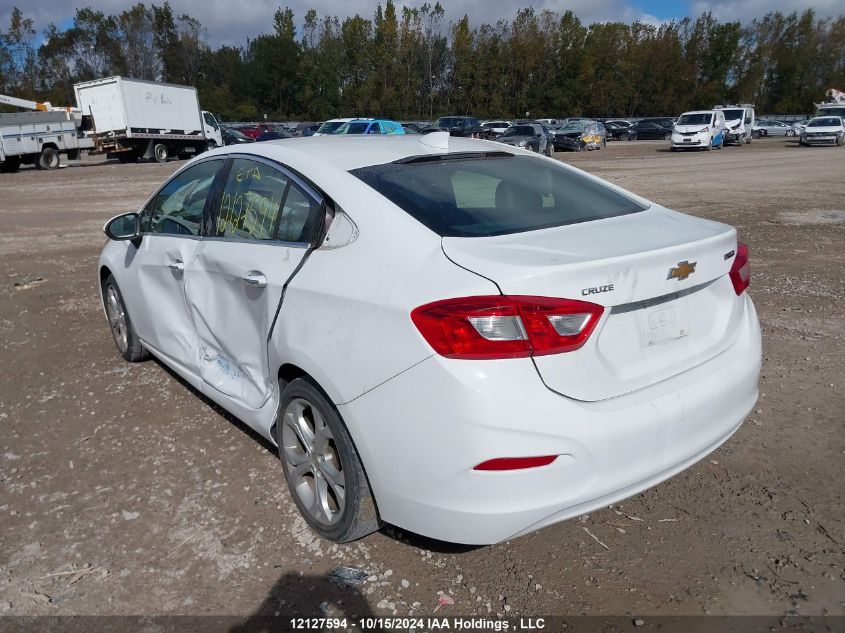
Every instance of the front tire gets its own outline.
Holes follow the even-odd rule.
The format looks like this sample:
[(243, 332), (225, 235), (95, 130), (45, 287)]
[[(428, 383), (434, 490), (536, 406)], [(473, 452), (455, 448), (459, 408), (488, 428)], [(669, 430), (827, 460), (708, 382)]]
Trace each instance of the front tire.
[(114, 277), (110, 274), (103, 285), (103, 296), (106, 312), (115, 343), (122, 357), (129, 362), (138, 362), (147, 359), (149, 354), (140, 341), (135, 331), (118, 286)]
[(306, 378), (299, 378), (287, 384), (281, 395), (277, 419), (277, 439), (283, 471), (294, 502), (309, 526), (322, 537), (335, 542), (350, 542), (361, 538), (377, 530), (380, 524), (373, 496), (357, 451), (337, 410), (317, 386)]

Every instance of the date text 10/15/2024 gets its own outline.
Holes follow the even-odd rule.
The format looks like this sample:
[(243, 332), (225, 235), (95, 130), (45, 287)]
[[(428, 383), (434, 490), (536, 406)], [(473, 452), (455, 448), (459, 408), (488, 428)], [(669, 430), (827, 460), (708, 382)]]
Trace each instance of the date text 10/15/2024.
[(340, 631), (356, 630), (367, 631), (415, 631), (419, 633), (425, 633), (429, 631), (497, 631), (538, 631), (546, 628), (546, 622), (544, 618), (491, 619), (472, 617), (377, 617), (343, 618), (303, 618), (296, 617), (289, 619), (291, 630), (304, 631), (325, 631), (334, 629)]

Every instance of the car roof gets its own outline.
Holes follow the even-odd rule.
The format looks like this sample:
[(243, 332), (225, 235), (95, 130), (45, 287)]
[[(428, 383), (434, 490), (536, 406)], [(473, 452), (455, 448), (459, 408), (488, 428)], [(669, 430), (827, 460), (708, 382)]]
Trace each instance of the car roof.
[[(208, 156), (213, 154), (246, 153), (264, 157), (303, 171), (322, 168), (326, 171), (340, 171), (344, 172), (363, 167), (388, 163), (413, 156), (445, 154), (444, 150), (436, 149), (423, 141), (432, 140), (430, 135), (389, 135), (385, 136), (331, 135), (312, 137), (300, 137), (266, 142), (247, 148), (220, 148), (201, 155)], [(447, 137), (449, 153), (462, 152), (507, 151), (502, 144), (491, 141), (453, 137)]]

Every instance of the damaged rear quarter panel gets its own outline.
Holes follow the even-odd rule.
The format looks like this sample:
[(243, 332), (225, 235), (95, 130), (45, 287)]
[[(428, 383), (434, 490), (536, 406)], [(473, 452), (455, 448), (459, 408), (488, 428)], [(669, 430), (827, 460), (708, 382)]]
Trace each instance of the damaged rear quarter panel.
[(491, 282), (450, 262), (442, 252), (441, 238), (352, 176), (349, 185), (335, 189), (343, 193), (334, 199), (359, 228), (359, 238), (342, 248), (313, 250), (305, 263), (289, 283), (270, 342), (269, 356), (271, 368), (277, 371), (282, 364), (292, 363), (310, 374), (337, 405), (349, 402), (434, 354), (412, 323), (409, 312), (416, 307), (443, 298), (481, 294), (497, 294), (498, 290)]

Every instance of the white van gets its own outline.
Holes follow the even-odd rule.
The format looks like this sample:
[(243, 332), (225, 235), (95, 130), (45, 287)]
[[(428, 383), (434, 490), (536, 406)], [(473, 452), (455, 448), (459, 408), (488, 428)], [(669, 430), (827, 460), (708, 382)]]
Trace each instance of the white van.
[(735, 105), (715, 106), (714, 110), (721, 110), (724, 114), (726, 128), (725, 133), (725, 143), (729, 144), (733, 143), (739, 145), (752, 143), (752, 131), (756, 122), (754, 106), (750, 104)]
[(682, 149), (703, 149), (709, 151), (714, 148), (721, 149), (725, 141), (725, 118), (723, 113), (718, 110), (689, 111), (681, 115), (677, 120), (673, 128), (670, 141), (670, 151), (676, 151)]

